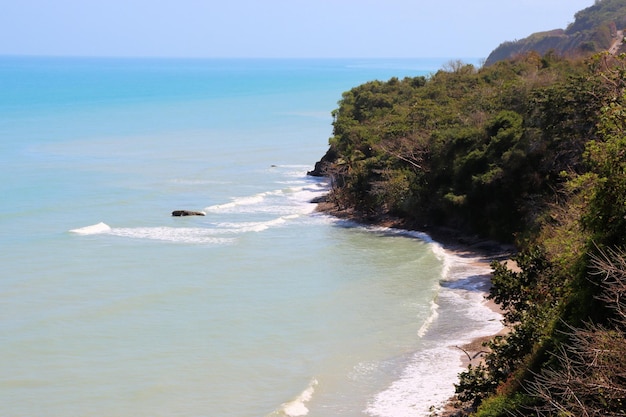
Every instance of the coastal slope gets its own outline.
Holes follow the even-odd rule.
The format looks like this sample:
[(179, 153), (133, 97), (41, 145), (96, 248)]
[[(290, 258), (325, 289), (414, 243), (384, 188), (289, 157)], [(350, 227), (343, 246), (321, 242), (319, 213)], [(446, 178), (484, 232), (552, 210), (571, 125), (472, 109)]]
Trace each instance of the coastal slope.
[(324, 202), (334, 213), (374, 224), (395, 218), (401, 227), (433, 232), (448, 231), (462, 240), (487, 239), (514, 244), (518, 251), (514, 258), (518, 270), (495, 261), (489, 297), (502, 309), (503, 322), (511, 330), (488, 341), (485, 359), (461, 374), (457, 386), (458, 416), (471, 411), (477, 416), (562, 415), (624, 416), (626, 360), (626, 304), (626, 205), (617, 203), (626, 200), (626, 55), (620, 54), (626, 4), (616, 0), (603, 0), (577, 14), (575, 23), (565, 31), (547, 32), (534, 38), (551, 48), (545, 53), (540, 48), (516, 49), (506, 60), (495, 55), (483, 68), (454, 61), (430, 76), (367, 82), (344, 93), (333, 115), (333, 132), (328, 151), (310, 174), (329, 176), (332, 188)]
[(623, 46), (623, 33), (619, 30), (626, 26), (626, 4), (621, 0), (599, 0), (592, 6), (576, 13), (574, 22), (565, 29), (557, 29), (535, 33), (521, 40), (509, 41), (504, 42), (491, 52), (485, 62), (486, 66), (492, 65), (499, 61), (533, 51), (542, 55), (549, 53), (572, 57), (586, 56), (593, 53), (609, 50), (614, 54), (625, 50)]

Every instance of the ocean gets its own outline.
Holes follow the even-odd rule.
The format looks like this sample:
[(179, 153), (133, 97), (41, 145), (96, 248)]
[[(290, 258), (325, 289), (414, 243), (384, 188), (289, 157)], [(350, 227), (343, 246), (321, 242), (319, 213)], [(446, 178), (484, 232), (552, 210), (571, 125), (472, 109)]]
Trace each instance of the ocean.
[[(0, 266), (0, 416), (110, 417), (169, 416), (292, 417), (370, 416), (379, 417), (427, 416), (453, 394), (457, 374), (462, 371), (460, 343), (500, 330), (499, 316), (484, 305), (484, 278), (490, 267), (447, 251), (424, 233), (357, 225), (316, 212), (311, 200), (327, 192), (326, 180), (305, 176), (326, 150), (332, 130), (331, 112), (345, 90), (372, 79), (426, 75), (439, 69), (446, 59), (383, 60), (359, 59), (338, 60), (151, 59), (0, 57)], [(171, 217), (172, 210), (201, 210), (206, 216)]]

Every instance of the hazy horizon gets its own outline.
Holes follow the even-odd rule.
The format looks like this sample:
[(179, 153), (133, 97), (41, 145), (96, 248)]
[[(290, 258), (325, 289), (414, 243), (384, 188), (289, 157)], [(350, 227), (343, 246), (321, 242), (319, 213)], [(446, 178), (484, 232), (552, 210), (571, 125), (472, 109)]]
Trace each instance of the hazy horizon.
[(146, 0), (123, 1), (119, 0), (80, 2), (76, 0), (61, 0), (52, 3), (39, 0), (6, 3), (0, 18), (0, 37), (11, 40), (0, 45), (0, 55), (21, 56), (199, 58), (358, 58), (473, 57), (484, 58), (502, 42), (520, 39), (534, 32), (562, 28), (573, 22), (575, 13), (594, 4), (592, 0), (551, 1), (531, 0), (493, 2), (489, 0), (478, 0), (472, 3), (450, 0), (417, 4), (409, 0), (390, 0), (383, 2), (371, 0), (317, 1), (299, 2), (276, 0), (257, 2), (250, 0), (234, 0), (226, 3), (195, 0), (155, 4)]

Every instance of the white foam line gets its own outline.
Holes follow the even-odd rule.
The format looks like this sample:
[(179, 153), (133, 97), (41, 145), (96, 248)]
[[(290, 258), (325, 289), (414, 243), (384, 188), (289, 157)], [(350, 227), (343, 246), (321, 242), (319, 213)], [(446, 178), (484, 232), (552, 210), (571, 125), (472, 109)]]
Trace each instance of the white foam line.
[(433, 300), (431, 300), (430, 305), (430, 312), (429, 316), (419, 329), (417, 334), (421, 338), (423, 338), (430, 327), (435, 322), (439, 315), (438, 311), (439, 305)]
[(213, 229), (190, 228), (156, 227), (139, 227), (137, 228), (114, 228), (108, 233), (114, 236), (136, 239), (143, 239), (179, 243), (214, 244), (220, 245), (234, 243), (234, 238), (216, 237)]
[(230, 233), (253, 232), (260, 232), (266, 230), (271, 227), (281, 225), (285, 223), (289, 220), (293, 220), (301, 216), (298, 214), (290, 214), (267, 221), (261, 222), (224, 222), (216, 224), (217, 229), (210, 229), (218, 231), (218, 233)]
[(282, 405), (281, 410), (284, 415), (290, 417), (299, 417), (308, 415), (309, 410), (306, 405), (312, 398), (314, 394), (316, 386), (318, 385), (318, 381), (314, 378), (310, 383), (308, 387), (293, 400), (289, 402)]
[(162, 226), (156, 227), (112, 228), (105, 223), (101, 223), (77, 229), (70, 230), (70, 232), (83, 235), (107, 234), (113, 236), (137, 239), (146, 239), (151, 240), (183, 243), (222, 244), (228, 244), (234, 242), (234, 238), (222, 237), (225, 235), (234, 235), (253, 232), (262, 232), (272, 227), (276, 227), (284, 224), (290, 220), (296, 219), (301, 216), (298, 214), (290, 214), (270, 220), (262, 222), (224, 223), (218, 223), (214, 228), (200, 228), (166, 227)]
[(105, 223), (101, 222), (96, 224), (76, 229), (69, 230), (73, 233), (81, 235), (89, 235), (107, 233), (111, 231), (111, 227)]
[[(447, 250), (425, 233), (390, 228), (368, 227), (369, 230), (408, 236), (419, 238), (430, 245), (432, 251), (443, 263), (440, 281), (447, 285), (438, 285), (438, 299), (459, 307), (479, 326), (458, 337), (451, 335), (438, 346), (416, 353), (399, 378), (386, 389), (375, 396), (364, 411), (374, 417), (424, 417), (432, 415), (434, 411), (442, 409), (454, 392), (454, 385), (460, 372), (464, 370), (459, 352), (454, 346), (463, 345), (478, 337), (495, 334), (502, 329), (501, 315), (493, 311), (486, 305), (483, 276), (492, 273), (489, 265), (479, 263), (480, 257), (461, 257)], [(423, 337), (436, 321), (439, 315), (439, 304), (433, 300), (430, 307), (430, 315), (418, 331), (418, 336)]]
[(231, 202), (227, 203), (210, 206), (206, 207), (204, 210), (208, 212), (220, 212), (240, 206), (256, 205), (264, 201), (267, 196), (278, 195), (283, 194), (283, 190), (275, 190), (273, 191), (263, 192), (255, 195), (243, 197), (237, 197), (233, 198)]
[[(415, 354), (410, 364), (404, 371), (400, 379), (391, 384), (386, 390), (376, 395), (364, 411), (372, 416), (381, 417), (424, 417), (432, 415), (433, 409), (441, 406), (455, 393), (453, 384), (462, 368), (462, 363), (458, 352), (450, 348), (433, 348)], [(443, 366), (433, 366), (433, 363), (439, 363)]]
[[(328, 186), (325, 182), (319, 181), (314, 182), (302, 180), (298, 181), (298, 185), (290, 184), (288, 188), (262, 192), (251, 196), (235, 197), (229, 202), (205, 207), (204, 211), (211, 213), (250, 212), (276, 212), (283, 213), (287, 210), (292, 209), (294, 204), (301, 206), (307, 206), (306, 214), (315, 210), (315, 204), (310, 203), (313, 199), (322, 195), (328, 192)], [(274, 197), (282, 197), (285, 199), (275, 199), (270, 201), (275, 204), (267, 205), (262, 204), (268, 199)]]
[(263, 222), (223, 223), (217, 224), (215, 228), (191, 228), (157, 227), (121, 228), (112, 228), (109, 234), (116, 236), (143, 239), (148, 239), (177, 242), (220, 243), (232, 242), (234, 238), (225, 238), (224, 235), (236, 235), (244, 233), (257, 232), (261, 232), (273, 227), (286, 223), (293, 216), (286, 216)]
[(95, 235), (99, 234), (136, 239), (143, 239), (181, 243), (226, 244), (232, 243), (235, 239), (231, 238), (216, 237), (215, 235), (224, 234), (224, 231), (217, 229), (189, 228), (159, 227), (114, 228), (102, 222), (97, 224), (70, 230), (70, 232), (80, 235)]

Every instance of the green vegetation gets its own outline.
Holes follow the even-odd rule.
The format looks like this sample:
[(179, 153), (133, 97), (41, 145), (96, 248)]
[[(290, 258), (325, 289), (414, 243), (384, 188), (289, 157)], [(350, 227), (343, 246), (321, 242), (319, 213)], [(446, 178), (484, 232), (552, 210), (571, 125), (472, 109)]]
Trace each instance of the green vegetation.
[(532, 228), (553, 198), (552, 192), (563, 180), (563, 171), (582, 169), (584, 145), (595, 132), (595, 116), (589, 103), (603, 101), (601, 86), (595, 91), (587, 90), (588, 69), (581, 63), (550, 56), (542, 57), (532, 53), (517, 60), (504, 62), (479, 70), (472, 66), (456, 62), (427, 78), (422, 77), (369, 82), (345, 93), (334, 113), (334, 135), (330, 140), (330, 149), (325, 168), (335, 181), (330, 198), (341, 209), (349, 208), (371, 217), (389, 214), (399, 216), (416, 225), (431, 224), (442, 225), (507, 241), (512, 240), (514, 235)]
[(542, 415), (549, 416), (626, 416), (626, 55), (615, 56), (605, 53), (584, 60), (560, 58), (555, 54), (530, 53), (480, 69), (456, 61), (431, 76), (368, 82), (345, 93), (333, 115), (334, 131), (329, 150), (315, 171), (331, 176), (333, 186), (328, 198), (337, 210), (346, 210), (374, 220), (391, 214), (420, 229), (425, 225), (451, 227), (463, 232), (515, 243), (519, 249), (516, 259), (521, 271), (516, 273), (495, 262), (491, 298), (504, 309), (504, 320), (512, 332), (492, 339), (485, 362), (462, 373), (457, 388), (458, 398), (474, 407), (476, 416)]

